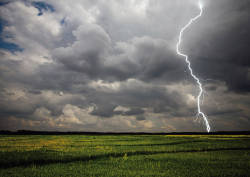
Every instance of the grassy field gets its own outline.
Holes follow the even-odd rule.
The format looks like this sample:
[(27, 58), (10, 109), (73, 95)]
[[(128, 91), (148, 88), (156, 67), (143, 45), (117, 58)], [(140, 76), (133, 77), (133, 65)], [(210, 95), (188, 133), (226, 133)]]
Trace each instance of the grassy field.
[(91, 135), (0, 135), (0, 177), (31, 176), (51, 177), (64, 176), (104, 176), (108, 177), (131, 176), (136, 176), (140, 177), (145, 176), (202, 177), (212, 176), (213, 177), (220, 176), (228, 177), (232, 176), (245, 177), (250, 176), (250, 136), (246, 135), (180, 135), (99, 135), (97, 136)]

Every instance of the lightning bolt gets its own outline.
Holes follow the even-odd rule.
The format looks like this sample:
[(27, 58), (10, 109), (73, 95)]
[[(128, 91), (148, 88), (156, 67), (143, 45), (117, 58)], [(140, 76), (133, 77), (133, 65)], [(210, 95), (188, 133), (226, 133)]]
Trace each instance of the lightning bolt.
[(200, 13), (196, 16), (192, 18), (191, 19), (181, 30), (179, 34), (178, 42), (176, 46), (176, 50), (177, 54), (183, 57), (184, 57), (191, 75), (196, 82), (199, 88), (199, 93), (197, 97), (197, 109), (198, 111), (197, 116), (201, 116), (202, 117), (204, 121), (206, 126), (207, 132), (210, 132), (210, 126), (208, 120), (206, 116), (201, 110), (200, 105), (201, 97), (203, 93), (203, 90), (202, 85), (198, 77), (194, 74), (193, 75), (193, 71), (191, 67), (191, 64), (188, 58), (188, 55), (185, 54), (180, 51), (179, 47), (181, 43), (183, 34), (186, 29), (195, 21), (202, 16), (203, 11), (203, 7), (200, 1), (199, 4)]

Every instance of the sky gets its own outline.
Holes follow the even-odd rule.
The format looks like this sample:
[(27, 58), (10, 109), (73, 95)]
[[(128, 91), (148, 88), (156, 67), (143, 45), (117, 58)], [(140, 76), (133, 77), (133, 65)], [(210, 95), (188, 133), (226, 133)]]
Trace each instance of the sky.
[[(190, 19), (199, 14), (198, 0), (76, 0), (72, 1), (64, 0), (57, 1), (51, 0), (38, 1), (28, 0), (3, 0), (0, 4), (0, 130), (14, 130), (67, 131), (130, 132), (191, 132), (207, 131), (202, 119), (196, 118), (197, 110), (196, 100), (199, 90), (188, 69), (183, 57), (176, 54), (176, 45), (181, 28), (188, 23)], [(246, 0), (237, 1), (233, 0), (202, 0), (203, 8), (203, 15), (184, 32), (180, 51), (189, 55), (194, 74), (199, 77), (205, 90), (201, 107), (202, 111), (207, 115), (212, 131), (250, 131), (250, 33), (250, 1)]]

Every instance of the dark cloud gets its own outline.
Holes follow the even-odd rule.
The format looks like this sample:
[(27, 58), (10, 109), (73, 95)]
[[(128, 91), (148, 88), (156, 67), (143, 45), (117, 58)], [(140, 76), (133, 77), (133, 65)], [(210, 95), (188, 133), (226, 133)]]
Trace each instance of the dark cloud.
[(136, 120), (141, 121), (142, 120), (146, 120), (146, 118), (142, 115), (138, 115), (137, 117), (136, 115)]
[(114, 110), (116, 106), (108, 103), (102, 103), (104, 104), (98, 103), (100, 104), (99, 106), (95, 106), (93, 111), (90, 113), (93, 115), (95, 115), (103, 117), (110, 117), (114, 114)]
[[(47, 0), (43, 2), (16, 1), (0, 4), (0, 14), (2, 19), (7, 22), (1, 28), (1, 40), (14, 45), (22, 50), (1, 47), (0, 54), (0, 98), (1, 129), (14, 129), (21, 128), (57, 130), (120, 131), (188, 131), (202, 130), (196, 124), (191, 122), (196, 115), (196, 104), (197, 88), (194, 81), (190, 76), (184, 59), (176, 55), (175, 48), (180, 28), (187, 23), (189, 19), (198, 14), (197, 2), (193, 0), (183, 2), (175, 1), (158, 2), (154, 1), (109, 1), (108, 3), (100, 1), (89, 1), (75, 2)], [(245, 125), (249, 125), (250, 86), (249, 33), (249, 13), (250, 3), (246, 0), (238, 2), (231, 0), (211, 1), (204, 1), (204, 15), (185, 32), (181, 49), (190, 56), (190, 60), (195, 74), (200, 77), (206, 91), (202, 108), (213, 124), (217, 124), (215, 130), (242, 130), (248, 130)], [(231, 126), (226, 126), (227, 120)]]
[(145, 111), (140, 108), (134, 108), (130, 109), (130, 110), (125, 112), (124, 114), (127, 115), (139, 115), (145, 113), (143, 112)]
[(202, 78), (208, 78), (218, 80), (225, 81), (230, 90), (237, 92), (250, 92), (250, 78), (249, 76), (250, 60), (249, 61), (250, 53), (248, 49), (250, 44), (249, 41), (250, 36), (249, 35), (250, 26), (248, 22), (250, 17), (248, 12), (250, 9), (250, 2), (244, 0), (237, 3), (231, 0), (224, 0), (226, 1), (214, 2), (210, 2), (208, 7), (205, 10), (204, 16), (202, 18), (198, 23), (194, 24), (195, 30), (190, 30), (186, 35), (186, 41), (183, 45), (183, 48), (187, 49), (187, 53), (189, 53), (192, 59), (192, 63), (195, 70)]

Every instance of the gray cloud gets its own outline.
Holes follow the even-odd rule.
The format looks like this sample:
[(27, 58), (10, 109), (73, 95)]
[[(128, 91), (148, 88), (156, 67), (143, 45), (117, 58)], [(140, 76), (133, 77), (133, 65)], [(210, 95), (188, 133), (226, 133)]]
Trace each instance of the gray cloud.
[[(249, 67), (250, 67), (249, 58), (250, 54), (248, 50), (249, 42), (249, 35), (248, 33), (250, 26), (248, 22), (250, 3), (247, 1), (241, 1), (237, 4), (231, 0), (226, 0), (215, 3), (210, 2), (201, 21), (193, 26), (197, 29), (191, 30), (186, 34), (187, 38), (183, 45), (183, 47), (190, 55), (192, 59), (194, 68), (202, 78), (208, 78), (218, 80), (225, 81), (230, 90), (237, 92), (250, 92)], [(198, 46), (199, 46), (198, 50), (194, 50)]]
[[(34, 5), (34, 1), (13, 1), (0, 6), (0, 17), (7, 22), (3, 27), (1, 37), (2, 41), (14, 43), (24, 50), (18, 51), (0, 50), (0, 95), (2, 99), (0, 101), (1, 129), (69, 130), (100, 131), (199, 131), (203, 130), (201, 124), (195, 122), (197, 88), (189, 74), (184, 60), (175, 54), (175, 46), (180, 28), (192, 17), (198, 13), (197, 1), (193, 0), (185, 1), (122, 1), (74, 1), (74, 3), (67, 1), (45, 1), (53, 10), (43, 9), (40, 15), (41, 9)], [(249, 130), (249, 121), (250, 73), (248, 32), (250, 27), (248, 22), (250, 5), (248, 1), (236, 2), (232, 0), (224, 0), (217, 2), (207, 0), (203, 2), (205, 6), (203, 16), (186, 31), (182, 45), (182, 50), (189, 55), (195, 72), (201, 79), (206, 91), (202, 108), (207, 114), (214, 130)]]

